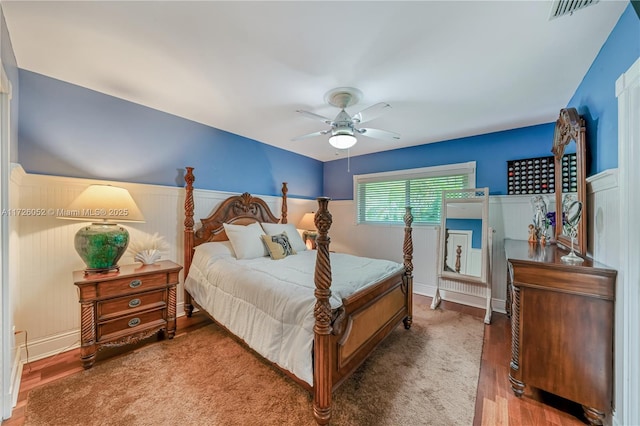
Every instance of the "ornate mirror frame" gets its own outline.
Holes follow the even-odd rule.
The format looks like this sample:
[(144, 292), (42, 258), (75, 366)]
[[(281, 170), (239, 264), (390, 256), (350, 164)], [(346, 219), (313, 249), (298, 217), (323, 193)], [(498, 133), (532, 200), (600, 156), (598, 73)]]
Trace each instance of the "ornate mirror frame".
[(578, 225), (576, 238), (574, 242), (574, 249), (581, 254), (586, 254), (587, 250), (586, 199), (586, 169), (585, 165), (586, 159), (585, 121), (578, 113), (575, 108), (565, 108), (560, 110), (559, 117), (556, 122), (552, 151), (554, 155), (555, 171), (555, 194), (556, 226), (555, 233), (557, 243), (567, 248), (571, 247), (571, 238), (563, 232), (563, 220), (562, 207), (563, 203), (562, 160), (566, 148), (573, 140), (576, 144), (577, 190), (577, 200), (581, 202), (584, 214)]

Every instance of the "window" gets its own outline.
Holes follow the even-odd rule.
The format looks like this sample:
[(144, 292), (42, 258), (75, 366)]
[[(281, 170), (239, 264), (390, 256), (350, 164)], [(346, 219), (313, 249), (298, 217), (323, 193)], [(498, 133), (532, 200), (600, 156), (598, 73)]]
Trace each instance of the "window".
[(440, 166), (354, 176), (354, 193), (356, 197), (357, 224), (400, 224), (404, 223), (405, 206), (411, 206), (415, 224), (424, 224), (439, 225), (443, 190), (465, 189), (475, 187), (475, 162), (462, 163)]

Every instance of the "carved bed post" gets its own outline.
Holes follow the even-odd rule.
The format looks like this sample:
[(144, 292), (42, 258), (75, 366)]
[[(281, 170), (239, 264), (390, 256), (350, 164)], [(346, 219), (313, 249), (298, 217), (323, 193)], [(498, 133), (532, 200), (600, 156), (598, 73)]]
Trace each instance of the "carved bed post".
[(404, 232), (403, 255), (405, 270), (405, 279), (407, 303), (408, 307), (408, 312), (407, 316), (403, 321), (405, 329), (409, 329), (412, 324), (413, 291), (413, 265), (412, 261), (413, 257), (412, 227), (413, 217), (410, 206), (407, 206), (404, 218), (405, 225)]
[[(185, 181), (186, 185), (184, 232), (184, 271), (183, 276), (185, 280), (188, 275), (193, 255), (194, 241), (194, 212), (193, 185), (195, 178), (193, 171), (193, 167), (186, 167)], [(184, 289), (184, 310), (187, 316), (191, 317), (193, 310), (191, 295)]]
[(316, 288), (315, 292), (316, 302), (314, 310), (315, 321), (314, 330), (314, 400), (313, 409), (316, 422), (321, 425), (325, 425), (329, 423), (331, 416), (332, 369), (331, 362), (331, 308), (329, 300), (331, 293), (330, 287), (332, 282), (329, 249), (330, 240), (328, 233), (333, 218), (328, 210), (329, 197), (317, 197), (319, 207), (314, 220), (318, 232), (317, 243), (317, 253), (314, 280)]
[(282, 199), (281, 218), (280, 223), (284, 224), (288, 223), (287, 220), (287, 210), (288, 212), (287, 203), (287, 192), (288, 194), (287, 182), (283, 182), (282, 185)]

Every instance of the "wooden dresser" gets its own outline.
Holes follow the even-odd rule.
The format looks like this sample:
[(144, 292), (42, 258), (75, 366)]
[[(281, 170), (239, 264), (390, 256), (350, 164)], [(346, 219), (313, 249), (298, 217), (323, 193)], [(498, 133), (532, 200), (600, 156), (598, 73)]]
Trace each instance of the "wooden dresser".
[(179, 273), (182, 267), (170, 261), (166, 260), (145, 266), (135, 264), (122, 266), (119, 272), (88, 274), (78, 270), (73, 273), (74, 282), (79, 290), (79, 301), (81, 305), (81, 357), (84, 368), (90, 368), (94, 363), (97, 351), (103, 347), (116, 346), (137, 342), (156, 333), (171, 338), (175, 335), (176, 325), (176, 287), (179, 282)]
[(523, 395), (526, 384), (581, 404), (587, 420), (592, 424), (602, 424), (604, 417), (612, 410), (614, 309), (616, 271), (588, 259), (578, 265), (566, 265), (559, 258), (568, 253), (554, 245), (543, 246), (525, 241), (505, 240), (505, 249), (509, 270), (509, 287), (511, 303), (512, 353), (509, 378), (513, 392), (518, 396)]

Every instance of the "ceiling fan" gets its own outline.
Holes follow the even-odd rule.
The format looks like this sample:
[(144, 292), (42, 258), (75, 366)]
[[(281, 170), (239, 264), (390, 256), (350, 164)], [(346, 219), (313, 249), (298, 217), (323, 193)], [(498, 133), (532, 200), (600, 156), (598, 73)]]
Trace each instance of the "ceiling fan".
[(334, 147), (338, 149), (348, 149), (355, 145), (357, 141), (356, 135), (361, 135), (373, 138), (392, 140), (400, 140), (400, 135), (396, 133), (384, 130), (371, 128), (362, 128), (358, 127), (360, 124), (378, 117), (392, 107), (387, 103), (381, 102), (366, 108), (350, 117), (344, 108), (357, 104), (363, 94), (357, 89), (349, 87), (341, 87), (331, 90), (325, 94), (325, 101), (330, 104), (341, 109), (337, 116), (333, 119), (328, 118), (308, 111), (301, 110), (297, 110), (297, 112), (309, 118), (321, 121), (331, 127), (327, 129), (300, 136), (293, 138), (294, 141), (322, 135), (330, 134), (329, 143)]

